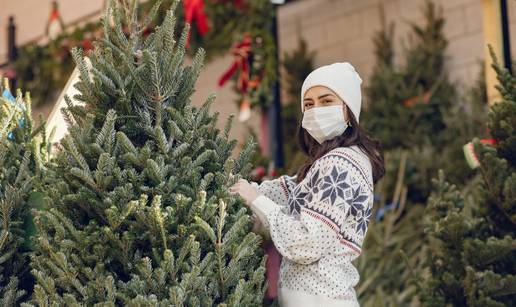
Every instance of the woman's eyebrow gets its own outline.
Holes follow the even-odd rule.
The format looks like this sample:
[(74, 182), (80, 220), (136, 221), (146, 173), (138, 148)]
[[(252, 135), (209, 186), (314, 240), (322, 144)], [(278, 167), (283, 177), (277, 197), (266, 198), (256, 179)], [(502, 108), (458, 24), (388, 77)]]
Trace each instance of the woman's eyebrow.
[(327, 94), (324, 94), (318, 97), (318, 99), (321, 99), (327, 96), (333, 96), (333, 94), (329, 93), (325, 93)]
[[(334, 95), (330, 93), (325, 93), (327, 94), (324, 94), (318, 97), (318, 99), (321, 99), (328, 96), (334, 96)], [(308, 97), (309, 98), (305, 98), (304, 101), (313, 100), (312, 98)]]

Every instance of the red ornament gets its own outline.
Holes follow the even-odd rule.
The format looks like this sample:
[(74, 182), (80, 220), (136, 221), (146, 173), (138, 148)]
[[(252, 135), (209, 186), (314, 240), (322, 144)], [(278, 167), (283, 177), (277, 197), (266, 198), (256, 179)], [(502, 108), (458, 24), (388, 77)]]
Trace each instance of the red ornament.
[[(474, 146), (472, 142), (469, 142), (463, 146), (463, 151), (467, 162), (469, 166), (473, 169), (479, 167), (481, 163), (480, 162), (478, 158), (478, 156), (474, 150)], [(481, 139), (480, 141), (482, 144), (495, 147), (497, 143), (495, 139)]]
[(88, 39), (83, 39), (80, 43), (81, 46), (85, 54), (86, 54), (91, 50), (94, 48), (92, 41)]
[(0, 69), (0, 76), (2, 76), (7, 79), (12, 80), (16, 79), (17, 73), (16, 75), (16, 71), (13, 68), (9, 67), (6, 70), (2, 71)]
[(218, 86), (222, 86), (240, 69), (240, 74), (237, 83), (237, 87), (242, 93), (246, 93), (247, 91), (249, 80), (249, 57), (251, 49), (252, 40), (250, 34), (245, 34), (244, 39), (234, 47), (231, 49), (235, 59), (232, 65), (222, 76), (219, 80)]
[(481, 139), (480, 142), (485, 145), (490, 145), (494, 147), (497, 143), (495, 139)]
[(53, 40), (57, 38), (57, 37), (64, 28), (64, 24), (60, 15), (58, 8), (58, 3), (55, 1), (53, 1), (52, 4), (51, 12), (46, 26), (45, 33), (50, 40)]
[(258, 166), (258, 167), (254, 169), (251, 173), (251, 177), (252, 181), (257, 182), (261, 182), (266, 174), (266, 171), (264, 167), (262, 166)]
[(403, 103), (405, 107), (411, 107), (414, 105), (419, 103), (428, 104), (430, 100), (431, 94), (430, 92), (426, 92), (421, 96), (416, 96), (406, 100)]
[(88, 32), (84, 34), (84, 38), (83, 39), (80, 43), (80, 45), (82, 48), (84, 53), (88, 55), (89, 51), (94, 49), (93, 41), (94, 37), (93, 33), (89, 32)]
[[(201, 36), (205, 36), (208, 31), (209, 31), (209, 27), (207, 21), (207, 17), (204, 12), (204, 4), (203, 0), (184, 0), (183, 3), (185, 14), (185, 22), (191, 25), (193, 20), (195, 19), (198, 31)], [(189, 44), (191, 29), (188, 34), (186, 45), (186, 48), (188, 48)]]
[(248, 85), (249, 89), (258, 89), (261, 83), (261, 78), (257, 76), (255, 76), (249, 81)]

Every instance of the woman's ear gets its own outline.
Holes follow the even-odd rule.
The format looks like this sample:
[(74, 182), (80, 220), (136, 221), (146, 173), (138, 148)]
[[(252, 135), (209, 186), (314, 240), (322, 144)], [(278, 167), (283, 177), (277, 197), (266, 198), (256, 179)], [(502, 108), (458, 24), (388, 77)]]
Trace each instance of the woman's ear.
[(350, 111), (348, 107), (344, 104), (343, 103), (344, 115), (344, 121), (348, 124), (346, 125), (351, 126), (351, 122), (349, 114)]

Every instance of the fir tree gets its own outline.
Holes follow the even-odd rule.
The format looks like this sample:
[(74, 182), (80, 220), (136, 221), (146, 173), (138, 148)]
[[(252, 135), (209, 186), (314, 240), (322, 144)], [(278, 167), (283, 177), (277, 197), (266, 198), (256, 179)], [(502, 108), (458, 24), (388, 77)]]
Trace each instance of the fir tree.
[[(84, 102), (86, 106), (73, 106), (69, 99), (64, 114), (69, 124), (69, 134), (60, 142), (60, 149), (49, 167), (47, 191), (48, 210), (35, 212), (35, 222), (38, 230), (37, 253), (32, 259), (33, 273), (37, 280), (31, 304), (40, 306), (61, 305), (186, 306), (256, 306), (261, 304), (264, 291), (264, 268), (259, 236), (251, 232), (250, 216), (242, 201), (230, 196), (227, 188), (250, 171), (248, 160), (255, 145), (251, 141), (236, 159), (229, 157), (237, 142), (228, 138), (231, 120), (227, 122), (223, 133), (216, 128), (218, 114), (210, 115), (210, 106), (215, 98), (212, 94), (200, 108), (191, 106), (191, 96), (204, 59), (204, 51), (199, 48), (190, 67), (183, 64), (188, 25), (184, 28), (178, 42), (174, 37), (176, 0), (161, 24), (146, 39), (141, 35), (160, 5), (155, 5), (143, 23), (137, 21), (137, 1), (132, 1), (130, 6), (115, 6), (104, 15), (104, 39), (98, 43), (90, 56), (92, 68), (88, 69), (80, 50), (74, 50), (73, 55), (81, 73), (80, 81), (76, 86), (81, 93), (74, 98)], [(112, 28), (109, 22), (111, 10), (115, 24)], [(125, 24), (129, 29), (128, 36), (122, 31)]]
[(434, 180), (435, 188), (433, 195), (429, 200), (427, 212), (427, 233), (432, 243), (427, 263), (431, 275), (419, 284), (422, 303), (427, 306), (441, 306), (448, 304), (455, 306), (516, 306), (516, 147), (516, 78), (505, 69), (500, 68), (495, 58), (494, 68), (497, 72), (500, 83), (498, 89), (502, 96), (502, 100), (494, 105), (490, 110), (488, 123), (491, 135), (496, 142), (495, 148), (481, 144), (477, 138), (474, 142), (480, 163), (479, 171), (480, 178), (474, 198), (467, 198), (461, 195), (456, 187), (446, 182), (443, 171), (439, 175), (438, 180)]
[(41, 175), (45, 144), (41, 142), (42, 125), (34, 128), (30, 115), (31, 109), (31, 99), (27, 93), (24, 98), (19, 90), (16, 98), (11, 95), (6, 78), (5, 87), (0, 89), (3, 94), (0, 98), (0, 306), (18, 306), (21, 301), (25, 300), (32, 290), (33, 282), (28, 265), (31, 247), (30, 236), (33, 231), (31, 225), (30, 208), (37, 196), (34, 191), (35, 183)]
[[(411, 284), (415, 272), (422, 269), (428, 246), (421, 217), (432, 187), (429, 178), (435, 177), (440, 167), (444, 169), (455, 182), (468, 182), (474, 175), (465, 162), (462, 148), (472, 137), (485, 130), (482, 120), (486, 112), (478, 111), (486, 108), (484, 85), (479, 83), (473, 88), (477, 96), (458, 98), (451, 84), (447, 81), (443, 59), (446, 44), (442, 31), (444, 19), (431, 2), (427, 2), (424, 12), (426, 19), (424, 27), (412, 26), (417, 39), (405, 55), (407, 59), (405, 66), (397, 67), (394, 63), (394, 51), (393, 46), (394, 26), (390, 25), (376, 35), (375, 40), (377, 64), (368, 88), (368, 108), (364, 113), (364, 123), (381, 142), (385, 149), (386, 175), (375, 186), (375, 210), (376, 222), (371, 225), (365, 241), (363, 256), (357, 259), (357, 266), (362, 278), (357, 288), (357, 293), (363, 306), (407, 306), (416, 302), (416, 287)], [(416, 129), (408, 128), (405, 122), (416, 119), (422, 125)], [(416, 97), (412, 104), (405, 105), (409, 97)], [(426, 91), (432, 94), (425, 96)]]
[(410, 306), (415, 301), (416, 287), (411, 284), (414, 270), (420, 269), (425, 255), (426, 245), (421, 216), (424, 211), (424, 206), (410, 201), (407, 196), (408, 192), (406, 171), (408, 151), (387, 151), (385, 155), (387, 164), (388, 176), (395, 176), (395, 186), (391, 188), (388, 181), (382, 180), (375, 186), (375, 196), (380, 204), (390, 202), (383, 206), (374, 206), (373, 215), (377, 220), (370, 225), (364, 244), (364, 252), (356, 261), (357, 268), (360, 273), (361, 279), (356, 289), (361, 305), (365, 307), (388, 306)]
[(406, 59), (403, 67), (395, 67), (393, 59), (393, 26), (377, 35), (375, 39), (377, 62), (370, 85), (366, 90), (368, 98), (368, 108), (366, 116), (368, 128), (381, 140), (385, 149), (402, 147), (409, 148), (423, 144), (427, 141), (434, 145), (441, 145), (440, 133), (446, 128), (443, 118), (443, 110), (449, 108), (455, 100), (455, 93), (452, 85), (448, 82), (444, 67), (444, 54), (447, 42), (443, 34), (443, 28), (445, 21), (442, 15), (442, 10), (438, 10), (431, 1), (427, 1), (424, 8), (425, 24), (421, 26), (417, 24), (411, 24), (413, 39), (412, 43), (405, 52)]
[[(393, 46), (394, 24), (381, 31), (374, 37), (377, 62), (367, 90), (367, 110), (364, 114), (364, 125), (372, 134), (381, 141), (384, 150), (389, 151), (402, 149), (408, 152), (406, 171), (407, 176), (408, 198), (411, 202), (425, 203), (432, 187), (428, 179), (436, 175), (439, 169), (445, 169), (452, 180), (463, 183), (472, 177), (473, 173), (467, 170), (462, 151), (462, 145), (468, 142), (482, 126), (472, 127), (473, 119), (484, 113), (470, 111), (486, 109), (486, 100), (482, 101), (459, 97), (453, 85), (448, 80), (444, 58), (447, 42), (443, 34), (444, 20), (441, 9), (436, 8), (434, 3), (428, 0), (423, 8), (426, 23), (422, 26), (412, 23), (412, 44), (404, 53), (405, 58), (404, 65), (397, 67), (394, 63), (394, 51)], [(384, 180), (389, 181), (388, 185), (392, 190), (396, 184), (392, 176), (386, 176)], [(447, 159), (435, 159), (442, 155)]]

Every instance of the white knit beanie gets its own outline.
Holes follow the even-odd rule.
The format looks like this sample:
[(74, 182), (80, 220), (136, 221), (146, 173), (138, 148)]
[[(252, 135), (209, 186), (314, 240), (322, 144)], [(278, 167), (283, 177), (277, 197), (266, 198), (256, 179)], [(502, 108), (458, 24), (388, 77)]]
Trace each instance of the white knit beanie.
[(340, 62), (322, 66), (312, 71), (304, 80), (301, 91), (301, 111), (304, 112), (304, 106), (303, 99), (307, 90), (315, 86), (324, 86), (332, 90), (344, 101), (351, 111), (358, 122), (361, 108), (361, 87), (362, 80), (359, 75), (351, 64), (347, 62)]

